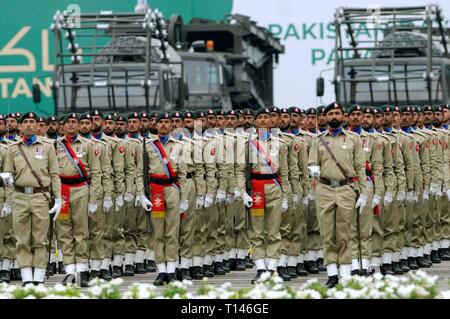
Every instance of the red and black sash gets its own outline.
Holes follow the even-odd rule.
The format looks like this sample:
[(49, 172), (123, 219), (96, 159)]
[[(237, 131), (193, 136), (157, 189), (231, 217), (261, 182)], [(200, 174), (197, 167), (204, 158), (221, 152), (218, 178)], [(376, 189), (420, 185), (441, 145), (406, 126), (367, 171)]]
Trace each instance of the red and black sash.
[(67, 220), (70, 209), (69, 196), (70, 198), (70, 187), (76, 187), (83, 186), (87, 184), (87, 182), (73, 183), (68, 184), (63, 182), (68, 179), (83, 179), (88, 177), (86, 169), (83, 163), (78, 158), (68, 141), (67, 142), (64, 138), (61, 143), (68, 158), (74, 166), (78, 174), (71, 176), (60, 175), (61, 183), (61, 189), (62, 205), (60, 213), (57, 219)]

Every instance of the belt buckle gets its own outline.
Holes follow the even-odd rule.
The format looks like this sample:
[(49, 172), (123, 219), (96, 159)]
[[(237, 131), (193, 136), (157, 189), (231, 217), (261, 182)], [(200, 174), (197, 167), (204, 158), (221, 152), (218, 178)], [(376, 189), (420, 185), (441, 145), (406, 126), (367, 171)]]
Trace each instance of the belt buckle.
[(33, 194), (33, 187), (24, 187), (24, 193), (27, 194)]
[(340, 185), (340, 181), (338, 180), (330, 180), (330, 186), (334, 188), (339, 187)]

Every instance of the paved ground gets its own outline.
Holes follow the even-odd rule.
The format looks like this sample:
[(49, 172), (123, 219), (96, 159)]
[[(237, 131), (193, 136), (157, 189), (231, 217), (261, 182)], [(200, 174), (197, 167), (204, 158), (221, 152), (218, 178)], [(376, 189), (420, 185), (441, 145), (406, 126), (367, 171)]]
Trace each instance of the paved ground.
[[(210, 283), (219, 286), (226, 282), (231, 282), (234, 287), (238, 288), (251, 287), (251, 279), (255, 276), (256, 270), (254, 269), (247, 269), (246, 271), (240, 272), (231, 272), (223, 276), (217, 276), (208, 279)], [(439, 290), (450, 290), (450, 261), (439, 264), (434, 264), (432, 268), (427, 269), (426, 272), (431, 275), (437, 275), (439, 278)], [(142, 275), (137, 275), (130, 277), (123, 277), (124, 283), (120, 290), (126, 291), (129, 286), (134, 283), (152, 283), (156, 276), (155, 272)], [(320, 274), (314, 275), (309, 275), (306, 277), (300, 277), (287, 283), (295, 288), (299, 288), (304, 283), (308, 280), (314, 278), (318, 278), (321, 282), (325, 283), (327, 279), (326, 272), (321, 272)], [(49, 278), (45, 285), (53, 285), (58, 282), (62, 281), (65, 275), (56, 275)], [(196, 290), (200, 286), (199, 281), (194, 281), (194, 284), (190, 290)]]

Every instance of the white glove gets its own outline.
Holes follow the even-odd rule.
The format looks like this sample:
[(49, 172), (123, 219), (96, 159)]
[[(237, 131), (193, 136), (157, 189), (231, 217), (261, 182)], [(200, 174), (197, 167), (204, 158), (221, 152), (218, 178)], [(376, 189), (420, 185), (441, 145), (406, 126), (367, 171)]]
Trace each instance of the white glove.
[(135, 200), (135, 207), (137, 207), (141, 206), (142, 202), (142, 196), (140, 195), (136, 195)]
[(384, 206), (387, 206), (393, 202), (393, 193), (389, 192), (386, 192), (384, 198)]
[(288, 201), (287, 199), (283, 199), (282, 202), (282, 213), (286, 212), (288, 209)]
[(103, 203), (103, 211), (106, 213), (108, 213), (111, 209), (113, 206), (112, 198), (110, 197), (105, 197)]
[(122, 195), (117, 195), (115, 199), (115, 201), (116, 211), (120, 210), (120, 209), (124, 204), (124, 200)]
[(147, 212), (151, 211), (153, 205), (152, 204), (150, 200), (144, 195), (140, 196), (138, 196), (140, 200), (140, 204)]
[(242, 195), (239, 189), (238, 188), (234, 188), (234, 199), (235, 201), (240, 198), (241, 198)]
[(232, 205), (234, 202), (234, 194), (227, 194), (226, 203), (226, 205)]
[(214, 203), (214, 198), (212, 194), (207, 194), (205, 197), (204, 203), (204, 207), (207, 208), (211, 207)]
[(308, 206), (309, 202), (309, 196), (304, 196), (306, 197), (303, 197), (302, 203), (305, 210)]
[(414, 192), (407, 192), (406, 195), (406, 200), (409, 204), (410, 203), (414, 202)]
[(189, 208), (189, 204), (188, 200), (182, 200), (180, 203), (180, 214), (186, 212), (187, 212), (188, 208)]
[(198, 210), (202, 208), (205, 204), (205, 199), (203, 195), (197, 195), (196, 198), (196, 210)]
[(98, 208), (97, 204), (93, 203), (89, 203), (88, 206), (88, 213), (91, 214), (95, 213), (96, 212)]
[(245, 192), (242, 196), (243, 201), (246, 207), (249, 208), (253, 205), (253, 200), (251, 196), (250, 196)]
[(439, 190), (435, 195), (436, 198), (439, 198), (443, 196), (443, 194), (441, 190)]
[(126, 192), (124, 196), (124, 198), (125, 202), (129, 204), (130, 203), (133, 201), (134, 197), (134, 195), (132, 193)]
[(54, 206), (47, 212), (51, 215), (51, 214), (55, 214), (53, 221), (56, 221), (57, 218), (60, 213), (62, 205), (62, 200), (61, 198), (57, 198), (56, 197), (55, 202)]
[(429, 199), (429, 195), (428, 191), (424, 191), (423, 194), (423, 199), (424, 201), (428, 201)]
[(216, 199), (215, 203), (217, 204), (221, 204), (224, 203), (227, 198), (227, 196), (226, 192), (219, 190), (218, 192), (217, 190)]
[(11, 214), (12, 210), (12, 207), (8, 204), (5, 203), (3, 206), (1, 213), (1, 218), (5, 217)]
[(2, 172), (4, 173), (0, 173), (0, 177), (1, 177), (5, 186), (9, 186), (13, 184), (13, 177), (11, 173), (7, 172)]
[(381, 197), (378, 195), (374, 195), (372, 201), (372, 209), (379, 205), (381, 202)]
[(430, 185), (429, 191), (432, 195), (436, 195), (437, 194), (441, 191), (441, 186), (440, 188), (439, 184), (432, 182)]
[(406, 195), (405, 191), (399, 191), (397, 194), (397, 201), (402, 202), (406, 199)]
[(293, 207), (294, 209), (298, 207), (299, 197), (298, 199), (298, 194), (293, 194), (292, 197)]
[(413, 192), (413, 198), (414, 202), (417, 202), (418, 204), (419, 198), (419, 192)]
[(308, 166), (308, 169), (310, 173), (311, 178), (312, 177), (319, 177), (320, 175), (320, 166), (314, 165), (310, 166)]
[(450, 189), (448, 189), (447, 188), (446, 193), (448, 200), (450, 200)]
[(314, 201), (316, 199), (316, 195), (315, 191), (311, 190), (308, 192), (308, 195), (309, 201)]
[(360, 195), (356, 203), (355, 208), (359, 208), (361, 213), (363, 208), (367, 205), (367, 195), (361, 194)]

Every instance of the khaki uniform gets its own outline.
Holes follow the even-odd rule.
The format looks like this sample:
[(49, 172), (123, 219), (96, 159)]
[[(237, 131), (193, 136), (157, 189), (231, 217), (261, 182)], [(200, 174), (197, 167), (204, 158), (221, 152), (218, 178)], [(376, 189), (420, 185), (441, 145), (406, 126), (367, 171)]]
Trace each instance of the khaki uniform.
[[(102, 166), (103, 170), (109, 166), (110, 167), (109, 174), (110, 176), (109, 181), (109, 185), (105, 185), (105, 174), (108, 175), (108, 172), (102, 174), (102, 182), (104, 189), (104, 197), (110, 196), (114, 204), (116, 195), (123, 196), (125, 188), (125, 148), (117, 137), (110, 137), (102, 133), (99, 139), (107, 144), (108, 148), (108, 164)], [(117, 212), (114, 205), (109, 212), (105, 214), (104, 233), (103, 237), (104, 251), (103, 259), (100, 268), (107, 270), (111, 263), (111, 258), (114, 253), (114, 222)], [(123, 227), (123, 226), (118, 226), (118, 228)]]
[[(382, 176), (383, 170), (382, 145), (378, 138), (377, 134), (372, 134), (363, 130), (359, 136), (361, 140), (362, 149), (365, 156), (365, 162), (366, 174), (368, 178), (369, 192), (367, 193), (368, 197), (368, 204), (361, 210), (355, 208), (354, 220), (352, 224), (352, 270), (359, 269), (358, 259), (359, 251), (359, 246), (361, 250), (362, 268), (368, 270), (372, 254), (372, 234), (374, 222), (374, 208), (372, 208), (373, 195), (383, 196), (384, 192), (384, 184)], [(381, 240), (382, 234), (379, 220), (377, 220), (377, 229), (376, 240), (378, 240), (376, 246), (378, 252), (376, 257), (381, 257)], [(359, 233), (358, 235), (357, 215), (359, 213)]]
[[(444, 156), (444, 163), (445, 161), (444, 170), (444, 196), (446, 196), (446, 192), (450, 187), (450, 151), (449, 147), (450, 143), (450, 133), (447, 129), (443, 131), (447, 133), (446, 142)], [(446, 205), (446, 210), (444, 215), (441, 219), (441, 239), (445, 241), (444, 243), (443, 248), (448, 248), (450, 243), (449, 244), (450, 236), (450, 206), (448, 201)]]
[[(281, 207), (283, 199), (288, 199), (289, 186), (288, 157), (288, 149), (286, 145), (280, 138), (270, 135), (267, 140), (261, 140), (255, 135), (251, 135), (249, 140), (246, 141), (245, 148), (252, 175), (252, 189), (253, 205), (251, 209), (251, 225), (250, 238), (254, 245), (254, 248), (252, 256), (258, 269), (265, 269), (264, 259), (266, 259), (267, 269), (275, 271), (280, 257), (281, 239), (280, 228), (282, 217)], [(238, 177), (238, 184), (243, 194), (246, 190), (245, 183), (246, 176), (242, 175)], [(275, 180), (264, 177), (259, 182), (255, 177), (262, 174), (277, 174), (279, 180)], [(258, 142), (262, 150), (262, 154), (256, 151), (255, 146)], [(266, 159), (270, 159), (272, 164), (270, 167), (266, 166)], [(254, 189), (256, 185), (262, 189)], [(264, 196), (264, 203), (262, 203), (262, 196)]]
[[(445, 193), (443, 193), (442, 196), (436, 197), (434, 199), (433, 219), (433, 238), (432, 249), (437, 251), (440, 247), (440, 242), (442, 238), (442, 229), (441, 225), (445, 224), (445, 220), (448, 219), (447, 204), (448, 200)], [(447, 134), (444, 130), (435, 128), (432, 130), (436, 132), (437, 140), (436, 145), (437, 161), (439, 166), (439, 170), (437, 171), (438, 177), (437, 183), (439, 186), (443, 185), (444, 177), (444, 166), (449, 165), (444, 160), (445, 158), (446, 148), (448, 148), (447, 139)]]
[[(320, 182), (317, 187), (318, 218), (320, 227), (320, 232), (323, 239), (324, 257), (324, 262), (327, 266), (328, 276), (337, 275), (337, 264), (340, 264), (341, 275), (349, 276), (352, 257), (351, 228), (355, 219), (355, 212), (356, 192), (348, 185), (333, 187)], [(342, 131), (335, 138), (328, 132), (323, 133), (324, 140), (329, 143), (331, 150), (339, 161), (348, 175), (354, 178), (358, 178), (358, 184), (361, 194), (369, 195), (371, 191), (365, 175), (365, 157), (360, 137), (351, 132)], [(332, 180), (342, 181), (346, 179), (330, 156), (323, 143), (316, 139), (313, 144), (309, 156), (309, 165), (320, 165), (320, 177)], [(371, 205), (369, 200), (366, 205)]]
[[(47, 254), (49, 219), (49, 206), (50, 192), (40, 192), (40, 186), (28, 167), (19, 150), (19, 146), (22, 147), (31, 165), (36, 173), (41, 179), (44, 188), (52, 188), (55, 198), (61, 198), (58, 161), (53, 146), (48, 143), (41, 141), (38, 136), (35, 143), (30, 146), (21, 141), (13, 144), (9, 146), (3, 171), (12, 173), (14, 180), (14, 186), (7, 187), (6, 192), (6, 202), (12, 206), (13, 216), (12, 224), (14, 231), (16, 242), (16, 256), (20, 268), (26, 268), (31, 267), (45, 269), (47, 265)], [(33, 187), (33, 194), (28, 194), (24, 193), (22, 188)], [(29, 279), (23, 278), (23, 280), (29, 281)]]
[(194, 238), (197, 213), (196, 206), (196, 196), (204, 196), (201, 185), (205, 183), (204, 175), (205, 169), (203, 164), (202, 143), (198, 140), (184, 136), (182, 137), (183, 145), (183, 153), (184, 157), (183, 161), (186, 165), (187, 170), (186, 175), (186, 191), (189, 203), (189, 208), (184, 217), (180, 223), (180, 261), (180, 269), (187, 269), (192, 266), (194, 251)]
[[(85, 182), (74, 185), (69, 185), (69, 198), (63, 198), (63, 201), (67, 201), (69, 206), (69, 212), (65, 217), (62, 212), (59, 216), (56, 222), (56, 227), (58, 235), (58, 242), (61, 243), (61, 249), (63, 253), (63, 260), (67, 274), (73, 274), (79, 272), (88, 271), (87, 266), (89, 249), (88, 244), (89, 237), (88, 214), (88, 203), (99, 203), (103, 197), (101, 181), (102, 174), (100, 160), (100, 151), (96, 143), (88, 139), (78, 136), (76, 140), (69, 144), (78, 158), (84, 166), (90, 180), (90, 184)], [(62, 145), (62, 140), (58, 141), (57, 154), (60, 170), (60, 176), (64, 177), (61, 183), (66, 184), (64, 179), (70, 180), (79, 176), (74, 164), (67, 155)], [(98, 211), (93, 214), (100, 213)]]
[[(152, 182), (153, 177), (151, 177), (151, 190), (153, 207), (151, 214), (151, 219), (153, 226), (153, 237), (155, 248), (155, 259), (160, 273), (174, 273), (178, 263), (179, 255), (178, 251), (179, 247), (180, 204), (180, 201), (187, 200), (188, 196), (186, 192), (186, 165), (183, 161), (183, 143), (174, 139), (173, 137), (169, 137), (168, 141), (163, 146), (164, 149), (179, 183), (179, 187), (172, 183), (163, 185), (163, 198), (155, 196), (155, 186)], [(153, 142), (154, 140), (149, 141), (145, 148), (149, 158), (149, 164), (148, 171), (152, 176), (159, 175), (165, 175), (165, 167), (162, 162), (155, 149)], [(143, 173), (143, 161), (141, 156), (138, 162), (137, 179), (137, 193), (144, 196)], [(162, 207), (162, 199), (164, 202), (164, 207)]]

